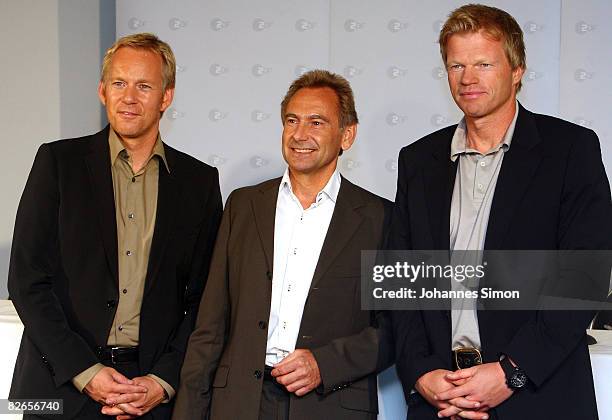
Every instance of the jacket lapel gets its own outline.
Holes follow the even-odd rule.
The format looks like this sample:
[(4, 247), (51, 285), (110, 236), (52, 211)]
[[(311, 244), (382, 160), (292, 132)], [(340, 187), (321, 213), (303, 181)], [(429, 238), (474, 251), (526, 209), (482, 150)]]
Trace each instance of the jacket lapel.
[(457, 169), (457, 163), (450, 160), (450, 144), (452, 136), (451, 137), (444, 139), (440, 138), (433, 152), (433, 163), (424, 167), (423, 172), (424, 186), (429, 216), (430, 228), (432, 233), (434, 244), (434, 249), (448, 250), (450, 246), (450, 212), (451, 202)]
[(274, 240), (274, 229), (277, 198), (281, 178), (277, 178), (262, 184), (257, 195), (252, 199), (252, 209), (258, 234), (265, 256), (269, 274), (268, 279), (272, 280)]
[(541, 153), (535, 146), (540, 142), (540, 138), (533, 114), (525, 109), (519, 103), (519, 112), (510, 148), (505, 154), (497, 183), (490, 213), (484, 249), (501, 249), (503, 239), (509, 228), (514, 213), (521, 202), (530, 184), (542, 158)]
[(110, 272), (115, 283), (118, 287), (117, 237), (115, 207), (110, 160), (110, 151), (108, 143), (109, 125), (104, 130), (94, 135), (91, 141), (91, 153), (85, 156), (86, 165), (88, 169), (91, 188), (96, 206), (99, 226), (108, 266)]
[(149, 256), (144, 292), (145, 294), (152, 289), (153, 285), (157, 279), (157, 274), (161, 265), (169, 239), (170, 233), (172, 232), (178, 216), (178, 209), (181, 187), (175, 176), (175, 171), (180, 170), (175, 163), (175, 158), (174, 150), (164, 145), (164, 150), (170, 173), (167, 170), (164, 164), (160, 161), (159, 168), (158, 193), (156, 214), (154, 231)]
[(319, 257), (318, 261), (311, 284), (311, 290), (315, 287), (326, 272), (360, 226), (363, 221), (363, 217), (359, 214), (358, 210), (363, 204), (360, 198), (360, 194), (354, 185), (346, 179), (343, 176), (334, 210), (330, 223)]

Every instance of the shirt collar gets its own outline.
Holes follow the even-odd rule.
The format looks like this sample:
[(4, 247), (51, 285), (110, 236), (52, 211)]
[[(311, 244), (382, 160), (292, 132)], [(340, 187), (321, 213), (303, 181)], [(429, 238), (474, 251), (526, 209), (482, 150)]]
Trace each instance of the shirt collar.
[[(111, 166), (113, 166), (120, 154), (126, 150), (115, 131), (111, 128), (109, 131), (109, 144), (110, 150)], [(163, 162), (169, 174), (171, 172), (166, 159), (164, 145), (158, 132), (158, 135), (150, 157), (147, 162), (154, 156), (157, 156)]]
[[(480, 153), (475, 150), (467, 148), (467, 130), (464, 116), (459, 123), (453, 135), (451, 142), (450, 159), (454, 162), (460, 154), (469, 153)], [(505, 152), (509, 149), (512, 139), (518, 115), (519, 109), (518, 101), (516, 101), (516, 106), (514, 118), (507, 129), (505, 134), (502, 140), (499, 144), (485, 154), (497, 152), (501, 147)]]
[[(337, 168), (333, 173), (324, 187), (316, 196), (315, 203), (319, 203), (323, 198), (325, 196), (332, 200), (333, 203), (336, 203), (337, 198), (339, 191), (341, 183), (341, 177)], [(284, 173), (279, 187), (279, 191), (282, 192), (284, 191), (293, 193), (291, 182), (289, 174), (289, 168), (287, 168)]]

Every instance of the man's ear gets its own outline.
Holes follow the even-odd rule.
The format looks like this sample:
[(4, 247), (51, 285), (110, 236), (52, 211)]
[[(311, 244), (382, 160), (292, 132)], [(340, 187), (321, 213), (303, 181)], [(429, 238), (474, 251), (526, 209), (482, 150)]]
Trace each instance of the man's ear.
[(355, 140), (357, 131), (357, 124), (349, 125), (343, 129), (341, 147), (343, 151), (349, 150), (353, 144)]
[(101, 102), (105, 107), (106, 105), (105, 88), (104, 83), (103, 81), (100, 81), (98, 87), (98, 96)]
[(160, 108), (160, 112), (164, 112), (170, 105), (172, 103), (175, 89), (173, 88), (167, 88), (164, 92), (161, 105)]

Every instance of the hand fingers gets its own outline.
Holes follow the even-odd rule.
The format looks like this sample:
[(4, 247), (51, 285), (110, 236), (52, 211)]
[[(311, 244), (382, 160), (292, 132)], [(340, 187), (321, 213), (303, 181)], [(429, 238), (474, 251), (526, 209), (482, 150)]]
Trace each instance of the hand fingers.
[(456, 415), (462, 411), (462, 409), (454, 406), (453, 405), (449, 405), (448, 407), (442, 410), (438, 411), (438, 417), (441, 418), (445, 418), (450, 417)]
[(303, 378), (294, 382), (289, 385), (285, 386), (288, 392), (294, 393), (295, 392), (300, 389), (305, 387), (309, 387), (314, 388), (311, 380), (307, 378)]
[(295, 358), (290, 355), (278, 364), (274, 366), (274, 369), (270, 372), (273, 377), (281, 376), (291, 372), (295, 370), (300, 365), (296, 362)]
[(469, 396), (472, 392), (472, 390), (468, 383), (464, 385), (460, 386), (441, 392), (437, 393), (434, 397), (434, 399), (439, 400), (450, 400), (455, 398)]
[[(130, 393), (122, 394), (117, 396), (106, 398), (106, 405), (114, 405), (124, 403), (133, 403), (141, 401), (139, 400), (144, 400), (144, 393)], [(136, 403), (135, 406), (139, 406)]]
[(445, 376), (448, 380), (454, 381), (460, 379), (467, 379), (471, 378), (474, 374), (476, 372), (471, 368), (466, 368), (468, 369), (462, 369), (452, 372), (448, 372)]
[(303, 387), (295, 391), (295, 395), (300, 397), (309, 393), (313, 391), (315, 387), (311, 385), (308, 386), (304, 387)]
[(136, 417), (129, 415), (120, 415), (116, 417), (116, 420), (126, 420), (133, 419)]
[(121, 384), (115, 383), (110, 385), (106, 391), (100, 393), (104, 395), (104, 398), (109, 398), (113, 394), (142, 394), (148, 392), (147, 388), (143, 386), (135, 385)]
[(485, 420), (489, 418), (489, 416), (486, 412), (472, 411), (462, 411), (458, 414), (461, 418), (472, 419), (480, 419)]
[(135, 407), (128, 403), (124, 403), (126, 404), (119, 404), (115, 406), (118, 407), (124, 412), (122, 413), (129, 414), (135, 416), (140, 416), (144, 414), (144, 412), (141, 408)]
[(451, 381), (449, 380), (453, 385), (458, 386), (459, 386), (463, 385), (468, 382), (471, 378), (469, 379), (460, 379)]
[(122, 384), (133, 384), (133, 381), (117, 371), (113, 369), (111, 373), (111, 376), (115, 382)]
[(123, 410), (122, 410), (117, 406), (112, 406), (106, 405), (102, 407), (101, 412), (102, 414), (110, 416), (116, 416), (120, 415), (125, 414)]
[(459, 408), (470, 409), (477, 409), (481, 407), (481, 403), (479, 401), (471, 400), (462, 397), (458, 397), (453, 399), (449, 401), (450, 403), (451, 404)]

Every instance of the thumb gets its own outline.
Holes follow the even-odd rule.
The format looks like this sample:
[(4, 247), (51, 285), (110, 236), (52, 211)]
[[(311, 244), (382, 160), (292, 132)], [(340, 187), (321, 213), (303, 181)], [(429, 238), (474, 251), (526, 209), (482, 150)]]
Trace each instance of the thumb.
[(121, 384), (133, 384), (133, 381), (129, 379), (128, 378), (117, 371), (113, 369), (114, 370), (110, 373), (114, 381)]

